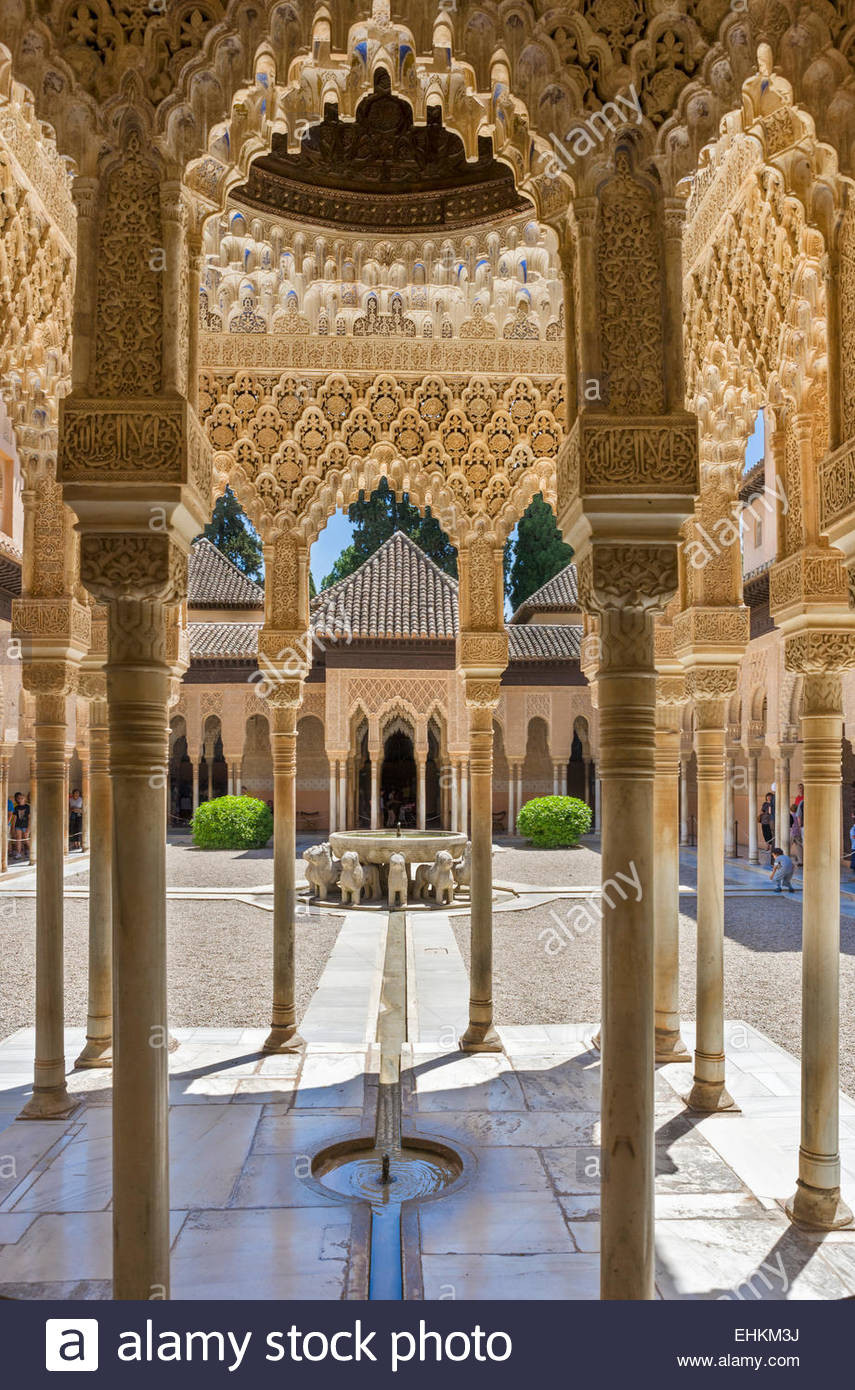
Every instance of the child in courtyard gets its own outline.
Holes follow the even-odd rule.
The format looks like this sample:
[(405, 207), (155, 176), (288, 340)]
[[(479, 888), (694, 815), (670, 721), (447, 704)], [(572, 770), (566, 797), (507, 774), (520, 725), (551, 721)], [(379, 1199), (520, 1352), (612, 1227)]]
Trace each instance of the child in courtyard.
[(773, 882), (780, 873), (780, 882), (775, 884), (775, 892), (780, 893), (785, 886), (790, 893), (795, 891), (792, 885), (792, 878), (794, 870), (794, 860), (780, 848), (776, 846), (771, 851), (773, 866), (770, 878)]

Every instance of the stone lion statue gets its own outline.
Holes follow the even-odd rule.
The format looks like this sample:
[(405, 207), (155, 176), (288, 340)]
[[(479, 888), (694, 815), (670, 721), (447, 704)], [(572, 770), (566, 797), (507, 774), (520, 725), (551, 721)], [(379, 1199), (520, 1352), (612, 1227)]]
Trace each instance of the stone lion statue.
[(455, 882), (458, 888), (471, 889), (471, 841), (467, 841), (460, 859), (454, 862), (453, 869)]
[(407, 868), (403, 854), (392, 854), (389, 861), (388, 878), (388, 908), (406, 907), (409, 887)]
[(417, 867), (415, 881), (415, 896), (424, 901), (432, 898), (434, 902), (449, 904), (453, 902), (455, 884), (452, 855), (447, 850), (439, 850), (433, 864), (422, 864)]
[(339, 880), (339, 886), (341, 890), (341, 900), (343, 904), (360, 905), (365, 881), (365, 872), (355, 851), (347, 851), (342, 856)]
[(306, 877), (314, 895), (323, 901), (327, 899), (328, 890), (338, 884), (341, 870), (341, 863), (333, 858), (329, 841), (306, 849), (304, 856), (307, 865)]

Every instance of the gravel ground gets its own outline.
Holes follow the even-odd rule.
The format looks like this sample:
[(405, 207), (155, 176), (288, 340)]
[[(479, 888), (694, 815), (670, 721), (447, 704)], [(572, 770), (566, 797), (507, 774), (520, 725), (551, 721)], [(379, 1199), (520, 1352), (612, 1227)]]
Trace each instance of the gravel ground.
[[(596, 927), (576, 936), (559, 952), (547, 956), (544, 948), (549, 938), (539, 939), (539, 931), (556, 926), (547, 906), (526, 911), (494, 914), (494, 996), (497, 1021), (513, 1025), (598, 1020), (600, 1012), (600, 935)], [(784, 898), (726, 900), (725, 978), (725, 1017), (747, 1021), (795, 1056), (800, 1056), (801, 998), (801, 900)], [(842, 918), (841, 991), (841, 1087), (855, 1100), (855, 921)], [(696, 926), (693, 918), (681, 914), (681, 1013), (687, 1018), (695, 1017), (695, 972)], [(467, 966), (469, 958), (469, 918), (452, 917), (452, 925)], [(562, 904), (551, 905), (563, 921)]]
[[(175, 1026), (262, 1026), (269, 1021), (273, 914), (242, 904), (211, 901), (168, 904), (168, 977), (170, 1022)], [(7, 900), (0, 921), (0, 1039), (19, 1028), (32, 1025), (34, 1017), (35, 927), (35, 900), (16, 899), (14, 916)], [(302, 1015), (314, 993), (344, 918), (320, 915), (298, 920), (296, 932), (298, 1018)], [(73, 1026), (85, 1025), (87, 996), (88, 908), (86, 901), (66, 900), (65, 983), (66, 1023)]]
[(544, 849), (521, 845), (518, 840), (514, 841), (495, 837), (493, 842), (503, 848), (493, 856), (493, 873), (496, 881), (522, 883), (546, 887), (569, 886), (591, 886), (599, 883), (601, 859), (598, 850), (582, 844), (572, 848)]
[[(244, 851), (204, 851), (194, 846), (189, 836), (173, 836), (167, 844), (166, 859), (167, 886), (200, 888), (255, 887), (273, 884), (273, 845), (260, 850)], [(73, 875), (67, 881), (72, 886), (88, 886), (89, 876), (87, 872)], [(297, 840), (298, 850), (314, 842), (313, 838), (301, 836)], [(302, 876), (305, 869), (304, 860), (298, 859), (298, 876)]]

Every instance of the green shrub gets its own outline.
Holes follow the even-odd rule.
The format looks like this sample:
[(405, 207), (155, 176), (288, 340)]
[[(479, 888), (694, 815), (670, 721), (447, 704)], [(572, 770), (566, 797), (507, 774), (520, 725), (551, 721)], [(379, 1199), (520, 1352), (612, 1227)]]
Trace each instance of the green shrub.
[(517, 830), (534, 845), (540, 847), (562, 847), (575, 845), (583, 834), (590, 830), (592, 818), (591, 808), (578, 798), (554, 795), (530, 800), (521, 809), (517, 818)]
[(192, 819), (191, 828), (194, 842), (199, 848), (211, 850), (226, 849), (256, 849), (265, 847), (273, 832), (273, 816), (267, 805), (258, 799), (246, 796), (225, 796), (206, 802), (199, 806)]

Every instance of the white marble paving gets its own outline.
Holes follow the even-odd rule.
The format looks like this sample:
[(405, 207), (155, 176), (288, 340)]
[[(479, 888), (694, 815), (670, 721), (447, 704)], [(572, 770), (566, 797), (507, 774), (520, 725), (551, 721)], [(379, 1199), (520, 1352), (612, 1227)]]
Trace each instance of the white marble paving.
[[(386, 933), (384, 914), (348, 913), (324, 975), (300, 1027), (308, 1045), (303, 1055), (264, 1056), (265, 1029), (175, 1028), (176, 1050), (169, 1056), (173, 1298), (296, 1299), (358, 1297), (364, 1257), (365, 1216), (306, 1181), (313, 1156), (330, 1144), (372, 1133), (378, 1062), (375, 1040)], [(408, 1040), (402, 1055), (404, 1134), (447, 1143), (464, 1158), (464, 1176), (447, 1196), (418, 1206), (418, 1260), (426, 1299), (592, 1299), (599, 1289), (599, 1056), (591, 1046), (594, 1022), (499, 1028), (503, 1053), (462, 1055), (456, 1043), (467, 1016), (468, 983), (447, 914), (436, 912), (408, 919)], [(760, 1297), (827, 1299), (855, 1295), (855, 1231), (823, 1238), (798, 1231), (787, 1222), (779, 1204), (792, 1193), (797, 1168), (800, 1076), (799, 1061), (736, 1019), (726, 1025), (730, 1085), (742, 1114), (689, 1118), (681, 1102), (691, 1081), (691, 1067), (661, 1067), (656, 1075), (656, 1194), (657, 1290), (664, 1298), (701, 1299)], [(30, 1087), (34, 1032), (26, 1028), (0, 1044), (0, 1291), (12, 1297), (108, 1298), (111, 1250), (111, 1073), (71, 1073), (81, 1104), (67, 1122), (14, 1122)], [(841, 1096), (841, 1149), (845, 1195), (855, 1200), (855, 1104)], [(81, 1028), (65, 1036), (68, 1060), (80, 1050)], [(683, 1034), (691, 1048), (694, 1029), (687, 1022)]]

